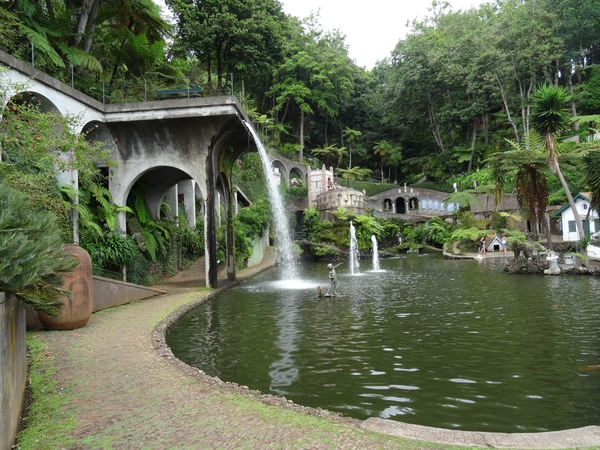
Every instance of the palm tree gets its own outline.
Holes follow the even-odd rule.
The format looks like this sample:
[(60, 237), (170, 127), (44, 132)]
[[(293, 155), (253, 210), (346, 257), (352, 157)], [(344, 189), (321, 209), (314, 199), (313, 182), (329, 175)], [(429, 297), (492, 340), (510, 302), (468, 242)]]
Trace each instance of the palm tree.
[(384, 182), (383, 159), (385, 155), (391, 153), (392, 149), (392, 145), (389, 141), (385, 140), (380, 141), (375, 143), (375, 146), (373, 146), (374, 154), (381, 156), (381, 175), (382, 183)]
[(558, 145), (556, 141), (556, 135), (568, 128), (570, 110), (568, 105), (569, 95), (568, 91), (564, 87), (543, 84), (539, 86), (533, 96), (534, 105), (532, 109), (531, 120), (532, 127), (541, 134), (546, 151), (550, 170), (556, 174), (560, 181), (574, 216), (578, 232), (581, 240), (585, 237), (585, 233), (581, 219), (577, 210), (569, 188), (561, 171), (558, 159)]
[(397, 181), (397, 168), (402, 160), (402, 155), (401, 150), (403, 149), (399, 146), (391, 148), (391, 150), (384, 157), (386, 165), (388, 165), (388, 179), (392, 180), (391, 179), (391, 168), (394, 167), (395, 169), (395, 178)]
[(328, 168), (329, 166), (330, 157), (337, 158), (337, 165), (338, 169), (343, 157), (343, 156), (347, 154), (344, 147), (337, 147), (337, 144), (333, 144), (325, 146), (320, 148), (318, 147), (312, 150), (311, 153), (325, 158), (325, 163)]
[(352, 143), (357, 140), (363, 135), (360, 131), (349, 129), (351, 128), (345, 127), (347, 128), (343, 131), (343, 135), (346, 139), (349, 145), (349, 164), (348, 168), (351, 169), (352, 167)]

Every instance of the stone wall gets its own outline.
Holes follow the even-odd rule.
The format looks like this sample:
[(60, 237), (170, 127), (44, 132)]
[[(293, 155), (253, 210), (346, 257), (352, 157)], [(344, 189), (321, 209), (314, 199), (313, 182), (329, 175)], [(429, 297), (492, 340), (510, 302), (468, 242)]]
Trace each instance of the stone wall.
[(27, 372), (27, 358), (25, 322), (25, 309), (17, 299), (12, 295), (0, 292), (0, 419), (0, 449), (10, 449), (14, 441), (18, 425), (23, 402)]
[(265, 249), (269, 246), (269, 228), (263, 232), (262, 237), (258, 236), (253, 238), (252, 242), (253, 248), (252, 255), (248, 259), (247, 263), (249, 268), (255, 266), (259, 264), (263, 261)]

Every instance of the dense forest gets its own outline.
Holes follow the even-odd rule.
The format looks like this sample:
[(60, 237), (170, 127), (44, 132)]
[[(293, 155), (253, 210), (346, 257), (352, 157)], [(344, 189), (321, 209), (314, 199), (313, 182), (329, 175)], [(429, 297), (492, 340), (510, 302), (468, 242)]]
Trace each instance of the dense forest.
[[(433, 2), (429, 15), (423, 21), (414, 21), (410, 32), (372, 71), (359, 67), (350, 59), (342, 30), (322, 31), (317, 15), (301, 19), (285, 15), (278, 0), (166, 0), (171, 13), (166, 19), (152, 0), (22, 0), (0, 2), (1, 49), (27, 59), (35, 47), (36, 66), (54, 73), (74, 65), (76, 74), (116, 88), (143, 80), (161, 80), (175, 84), (184, 79), (212, 85), (217, 93), (229, 84), (271, 141), (283, 154), (310, 162), (315, 158), (346, 170), (356, 166), (373, 170), (372, 179), (412, 183), (425, 176), (432, 181), (444, 181), (453, 176), (482, 168), (493, 153), (512, 149), (509, 140), (522, 146), (532, 129), (532, 95), (541, 83), (567, 88), (571, 116), (588, 116), (600, 113), (600, 3), (596, 0), (500, 0), (466, 11), (453, 11), (446, 2)], [(595, 131), (588, 121), (565, 131), (584, 139)], [(576, 176), (572, 181), (576, 189), (581, 187)]]
[[(529, 219), (541, 226), (546, 205), (572, 201), (572, 192), (591, 192), (596, 210), (600, 199), (600, 160), (596, 126), (600, 118), (600, 0), (497, 0), (466, 11), (455, 11), (445, 2), (434, 2), (424, 20), (414, 20), (409, 33), (370, 71), (351, 61), (342, 30), (321, 30), (318, 14), (303, 18), (286, 16), (278, 0), (165, 0), (168, 16), (151, 0), (0, 0), (0, 48), (105, 102), (148, 99), (147, 94), (162, 88), (200, 87), (208, 95), (236, 94), (270, 149), (314, 167), (334, 166), (337, 176), (380, 183), (422, 184), (451, 192), (455, 182), (464, 190), (476, 185), (478, 192), (495, 193), (498, 199), (505, 192), (516, 192)], [(90, 222), (87, 246), (94, 249), (113, 249), (113, 265), (120, 266), (141, 248), (152, 263), (174, 233), (199, 255), (204, 244), (194, 231), (158, 223), (138, 247), (122, 244), (112, 232), (94, 233)], [(117, 206), (110, 206), (109, 194), (95, 178), (100, 174), (82, 175), (88, 201), (79, 208), (104, 219), (104, 228), (110, 228)], [(130, 225), (142, 239), (149, 222), (146, 212), (132, 204), (118, 206), (134, 213)], [(5, 134), (2, 138), (4, 160), (17, 161), (20, 143)], [(237, 219), (236, 227), (253, 226), (269, 216), (262, 204), (246, 219)], [(251, 160), (240, 163), (240, 172), (253, 169)], [(54, 209), (65, 217), (65, 206), (58, 201)], [(236, 241), (237, 252), (244, 255), (248, 248)], [(4, 117), (3, 133), (15, 125)], [(10, 169), (3, 167), (1, 176), (10, 180)], [(579, 220), (578, 229), (583, 238), (584, 232)]]

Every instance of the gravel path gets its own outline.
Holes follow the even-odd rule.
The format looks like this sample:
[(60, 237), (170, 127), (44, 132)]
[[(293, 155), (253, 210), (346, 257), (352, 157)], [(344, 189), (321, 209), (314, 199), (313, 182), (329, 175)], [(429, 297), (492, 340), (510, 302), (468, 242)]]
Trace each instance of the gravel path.
[[(208, 376), (176, 360), (165, 345), (161, 333), (177, 315), (172, 313), (186, 305), (190, 307), (210, 296), (209, 290), (196, 287), (168, 287), (169, 294), (95, 313), (85, 327), (76, 330), (59, 332), (41, 332), (40, 337), (47, 344), (49, 354), (54, 357), (59, 385), (74, 398), (66, 407), (75, 410), (77, 425), (72, 434), (77, 449), (107, 448), (112, 449), (257, 449), (302, 448), (311, 449), (422, 448), (424, 444), (362, 430), (358, 427), (359, 421), (316, 409), (304, 408), (277, 397), (267, 396)], [(239, 274), (242, 278), (262, 269), (265, 265)]]

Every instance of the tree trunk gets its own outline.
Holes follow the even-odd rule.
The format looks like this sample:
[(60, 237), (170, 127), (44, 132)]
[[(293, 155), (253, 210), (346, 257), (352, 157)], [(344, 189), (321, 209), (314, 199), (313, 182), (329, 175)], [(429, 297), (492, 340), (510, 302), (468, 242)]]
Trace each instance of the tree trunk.
[(436, 119), (429, 91), (427, 89), (427, 99), (426, 104), (429, 117), (430, 121), (431, 129), (437, 144), (441, 152), (445, 151), (444, 150), (444, 146), (439, 129), (439, 124)]
[(300, 112), (299, 143), (300, 148), (299, 149), (299, 160), (301, 163), (303, 159), (304, 139), (304, 112), (301, 108)]
[(482, 117), (482, 125), (484, 136), (484, 144), (487, 146), (489, 143), (489, 114), (484, 114)]
[(556, 145), (552, 136), (545, 135), (544, 138), (547, 148), (549, 165), (552, 172), (555, 172), (560, 181), (573, 213), (575, 219), (576, 225), (580, 239), (585, 238), (585, 233), (582, 221), (568, 186), (560, 168), (556, 153), (555, 145)]
[(87, 26), (88, 21), (93, 4), (96, 0), (84, 0), (81, 8), (79, 17), (73, 32), (74, 34), (70, 47), (77, 47), (81, 40), (84, 32)]
[(515, 140), (518, 145), (520, 141), (518, 129), (510, 114), (509, 104), (508, 106), (505, 90), (497, 74), (495, 74), (496, 79), (498, 83), (505, 110), (507, 115), (507, 119), (513, 128), (515, 135)]
[(216, 53), (217, 71), (216, 75), (217, 79), (217, 89), (216, 96), (220, 96), (221, 95), (222, 85), (222, 73), (223, 69), (222, 58), (222, 46), (221, 44), (217, 44), (216, 49)]
[(467, 173), (470, 173), (472, 169), (473, 162), (475, 150), (475, 146), (477, 133), (477, 117), (474, 121), (473, 125), (473, 129), (471, 143), (471, 153), (467, 171)]
[(98, 10), (99, 4), (99, 0), (95, 0), (92, 7), (86, 28), (86, 35), (83, 46), (83, 50), (88, 53), (91, 48), (93, 37), (93, 32), (95, 28), (95, 22)]
[(549, 250), (553, 250), (553, 245), (551, 233), (551, 226), (550, 222), (549, 213), (546, 211), (544, 214), (544, 218), (545, 232), (547, 241), (547, 245)]
[[(576, 103), (575, 100), (573, 84), (572, 79), (573, 74), (570, 68), (567, 68), (567, 84), (569, 91), (571, 97), (570, 98), (571, 112), (573, 117), (577, 117)], [(579, 132), (579, 122), (574, 122), (574, 130)]]

